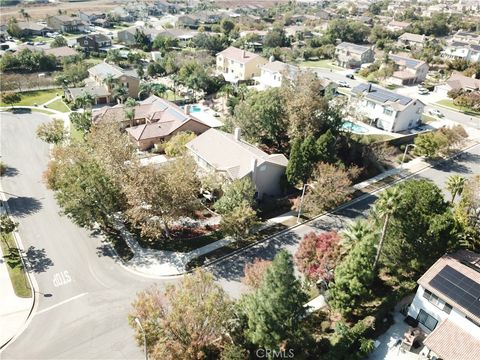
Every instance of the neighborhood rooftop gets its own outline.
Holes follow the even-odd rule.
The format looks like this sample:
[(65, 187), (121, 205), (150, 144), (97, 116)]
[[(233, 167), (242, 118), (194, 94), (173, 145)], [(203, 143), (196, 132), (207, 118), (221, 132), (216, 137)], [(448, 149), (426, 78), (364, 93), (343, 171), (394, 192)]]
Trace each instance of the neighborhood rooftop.
[(105, 62), (103, 62), (94, 66), (88, 70), (90, 74), (101, 79), (105, 79), (109, 76), (113, 76), (115, 78), (125, 75), (136, 77), (137, 75), (136, 70), (124, 70), (118, 66), (109, 64)]
[(223, 55), (226, 58), (237, 61), (238, 62), (245, 63), (260, 56), (260, 55), (244, 50), (234, 47), (230, 47), (220, 52), (219, 55)]
[(361, 54), (369, 50), (370, 47), (368, 46), (364, 46), (351, 43), (347, 42), (343, 42), (338, 45), (337, 44), (337, 49), (344, 49), (351, 52)]
[(424, 64), (425, 64), (425, 61), (421, 60), (414, 59), (410, 57), (406, 56), (391, 54), (388, 56), (399, 65), (403, 65), (409, 68), (415, 69)]
[(404, 107), (411, 103), (413, 100), (412, 98), (405, 96), (377, 87), (373, 86), (370, 84), (361, 83), (352, 89), (352, 93), (359, 95), (364, 94), (367, 99), (382, 103), (398, 104)]

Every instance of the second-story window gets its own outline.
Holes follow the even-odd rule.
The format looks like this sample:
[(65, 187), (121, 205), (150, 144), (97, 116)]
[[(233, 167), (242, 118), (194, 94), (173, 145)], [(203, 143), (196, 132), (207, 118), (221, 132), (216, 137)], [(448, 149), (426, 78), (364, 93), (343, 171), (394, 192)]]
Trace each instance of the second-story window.
[(452, 306), (441, 299), (437, 296), (428, 290), (426, 288), (424, 291), (423, 297), (429, 301), (431, 303), (440, 309), (448, 314), (452, 311)]
[(373, 108), (371, 109), (375, 108), (375, 103), (371, 101), (367, 100), (366, 105), (368, 108)]
[(389, 116), (393, 114), (393, 110), (385, 107), (383, 111), (384, 114)]

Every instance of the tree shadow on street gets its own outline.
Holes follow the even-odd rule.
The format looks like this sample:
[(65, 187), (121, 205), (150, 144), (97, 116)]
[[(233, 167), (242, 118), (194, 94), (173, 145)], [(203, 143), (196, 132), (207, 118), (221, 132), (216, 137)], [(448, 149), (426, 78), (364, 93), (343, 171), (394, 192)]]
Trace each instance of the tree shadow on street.
[(47, 257), (45, 249), (37, 249), (33, 246), (30, 246), (24, 253), (26, 259), (26, 263), (27, 271), (37, 273), (45, 272), (49, 268), (54, 265), (53, 261), (48, 257)]
[(6, 167), (1, 175), (3, 177), (13, 177), (19, 174), (19, 171), (15, 168), (10, 166), (6, 166)]
[(7, 202), (9, 206), (11, 214), (16, 217), (22, 217), (33, 214), (37, 212), (42, 208), (42, 204), (38, 199), (31, 197), (25, 197), (19, 196), (21, 197), (13, 197), (9, 198)]

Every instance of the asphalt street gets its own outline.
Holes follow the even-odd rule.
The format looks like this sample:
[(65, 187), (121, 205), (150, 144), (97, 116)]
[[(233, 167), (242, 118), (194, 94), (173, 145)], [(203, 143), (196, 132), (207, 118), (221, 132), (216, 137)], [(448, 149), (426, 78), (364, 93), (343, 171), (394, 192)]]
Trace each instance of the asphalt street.
[[(75, 225), (66, 217), (62, 216), (51, 191), (47, 190), (42, 181), (42, 174), (49, 160), (49, 147), (35, 137), (36, 126), (49, 118), (41, 114), (19, 115), (0, 113), (1, 158), (10, 168), (6, 177), (2, 177), (2, 186), (13, 214), (20, 224), (19, 231), (31, 265), (30, 270), (39, 286), (38, 305), (27, 329), (0, 354), (1, 359), (143, 359), (143, 354), (134, 342), (133, 333), (127, 323), (127, 315), (136, 292), (154, 283), (162, 286), (179, 280), (154, 280), (135, 275), (123, 268), (115, 259), (100, 238)], [(338, 229), (356, 217), (365, 215), (376, 196), (370, 196), (332, 215), (324, 216), (307, 225), (303, 225), (214, 265), (209, 268), (232, 297), (238, 297), (243, 290), (240, 281), (243, 271), (244, 264), (256, 258), (272, 258), (278, 250), (285, 248), (293, 252), (304, 233), (313, 230), (318, 231)], [(417, 175), (431, 179), (442, 186), (448, 176), (457, 173), (467, 176), (480, 173), (480, 145), (469, 151), (464, 158), (446, 166), (426, 170)]]

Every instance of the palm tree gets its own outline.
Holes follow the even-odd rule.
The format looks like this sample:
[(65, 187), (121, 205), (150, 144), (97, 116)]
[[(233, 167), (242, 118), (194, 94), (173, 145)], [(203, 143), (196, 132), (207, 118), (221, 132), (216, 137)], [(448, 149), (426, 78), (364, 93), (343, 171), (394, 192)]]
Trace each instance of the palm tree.
[(102, 82), (107, 86), (108, 90), (108, 91), (112, 91), (113, 87), (118, 83), (118, 80), (111, 74), (107, 74), (107, 75), (103, 80)]
[(397, 210), (401, 195), (397, 187), (386, 189), (377, 200), (374, 205), (373, 211), (375, 215), (379, 218), (383, 218), (383, 225), (380, 238), (378, 245), (374, 263), (374, 269), (376, 269), (383, 246), (386, 235), (387, 230), (391, 217), (395, 212)]
[(451, 194), (452, 196), (451, 202), (453, 203), (457, 195), (461, 195), (462, 192), (466, 181), (466, 178), (460, 175), (453, 175), (448, 178), (446, 183), (446, 187)]
[(342, 255), (346, 255), (360, 240), (364, 239), (368, 236), (377, 236), (378, 232), (374, 230), (371, 223), (365, 219), (359, 219), (348, 224), (346, 228), (340, 234), (342, 239), (341, 243), (342, 247)]
[(123, 103), (126, 98), (127, 98), (128, 94), (128, 89), (123, 85), (116, 85), (113, 89), (112, 94), (114, 99), (120, 100), (120, 103)]
[(84, 111), (85, 113), (87, 109), (87, 108), (92, 107), (90, 106), (94, 103), (94, 99), (92, 95), (88, 93), (85, 93), (85, 94), (75, 100), (75, 105), (76, 103), (77, 107), (82, 107)]
[(139, 88), (138, 97), (141, 99), (145, 98), (149, 96), (153, 95), (161, 97), (166, 93), (167, 89), (168, 88), (164, 85), (159, 83), (142, 83)]
[(228, 101), (230, 97), (233, 93), (234, 92), (234, 88), (231, 83), (227, 83), (221, 87), (219, 93), (219, 94), (224, 95), (222, 103), (222, 107), (223, 111), (225, 111)]
[(23, 7), (19, 12), (22, 17), (28, 22), (31, 17), (25, 10)]
[(135, 110), (135, 106), (136, 108), (137, 104), (136, 100), (132, 98), (128, 98), (125, 102), (124, 107), (124, 113), (127, 119), (129, 120), (131, 128), (133, 125), (134, 127)]

